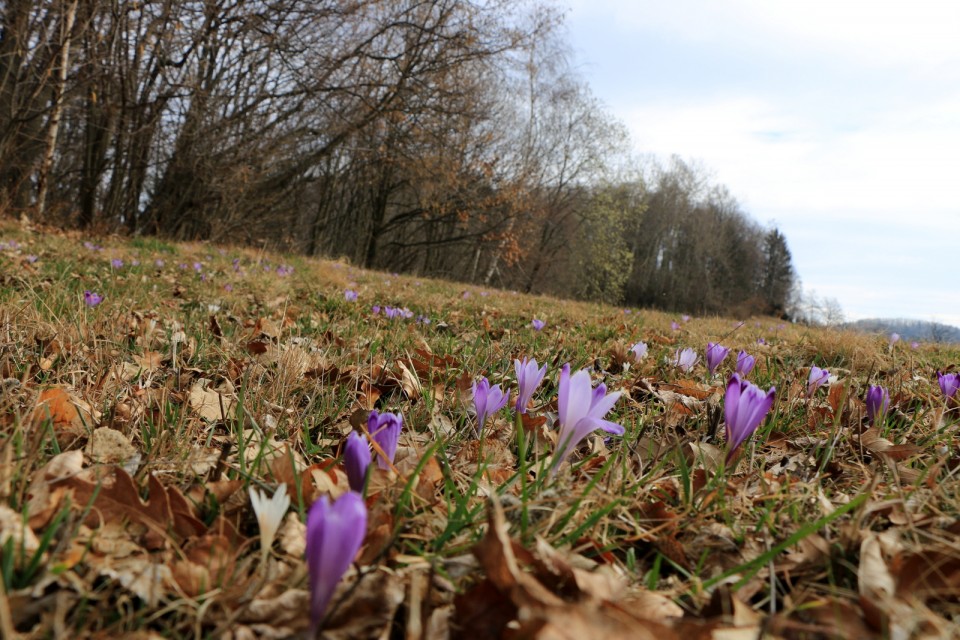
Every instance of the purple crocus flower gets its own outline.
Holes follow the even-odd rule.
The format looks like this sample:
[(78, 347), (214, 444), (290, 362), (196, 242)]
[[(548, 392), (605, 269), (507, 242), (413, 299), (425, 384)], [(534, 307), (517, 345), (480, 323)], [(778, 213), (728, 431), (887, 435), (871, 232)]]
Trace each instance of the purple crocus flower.
[(635, 361), (638, 362), (644, 358), (645, 358), (648, 352), (648, 345), (644, 342), (639, 342), (632, 346), (630, 350), (634, 355)]
[(86, 290), (84, 293), (84, 301), (86, 305), (90, 307), (94, 307), (100, 304), (103, 300), (103, 296), (97, 293)]
[(900, 341), (901, 337), (898, 333), (895, 332), (890, 334), (889, 339), (889, 343), (890, 347), (893, 347), (896, 343)]
[(960, 374), (952, 373), (943, 374), (938, 371), (937, 373), (939, 385), (944, 395), (948, 399), (953, 399), (957, 394), (959, 388), (960, 390)]
[(685, 323), (689, 322), (691, 320), (691, 316), (686, 314), (683, 314), (681, 317), (682, 321)]
[(713, 375), (716, 369), (728, 355), (731, 349), (724, 347), (718, 343), (708, 342), (706, 350), (706, 362), (709, 373)]
[(533, 329), (537, 331), (541, 331), (545, 325), (545, 321), (535, 318), (531, 322)]
[(379, 413), (373, 409), (368, 416), (367, 428), (371, 438), (379, 445), (387, 459), (377, 453), (377, 465), (384, 470), (389, 470), (393, 462), (398, 445), (399, 437), (402, 425), (402, 418), (399, 414), (387, 413)]
[(884, 387), (871, 385), (868, 388), (865, 398), (868, 420), (872, 424), (882, 420), (886, 413), (889, 405), (889, 395), (887, 391)]
[(675, 321), (671, 321), (671, 329), (674, 331), (678, 331), (680, 328), (680, 324)]
[(306, 556), (311, 594), (311, 638), (316, 636), (338, 583), (357, 555), (366, 534), (367, 510), (362, 498), (358, 493), (350, 491), (331, 504), (326, 494), (315, 501), (308, 514), (306, 528)]
[(558, 396), (558, 420), (559, 428), (557, 446), (550, 472), (554, 473), (573, 450), (584, 438), (596, 429), (600, 429), (619, 436), (624, 433), (624, 426), (602, 419), (613, 407), (620, 396), (620, 392), (607, 394), (605, 385), (601, 383), (593, 390), (589, 372), (581, 369), (571, 376), (569, 364), (565, 364), (560, 374)]
[(352, 431), (348, 437), (344, 448), (343, 461), (351, 490), (362, 494), (365, 483), (367, 471), (371, 463), (372, 459), (369, 443), (365, 435)]
[(819, 387), (828, 382), (830, 375), (829, 371), (815, 366), (811, 366), (807, 386), (807, 396), (812, 397)]
[(376, 315), (380, 313), (381, 309), (382, 308), (378, 305), (372, 305), (371, 310), (372, 314)]
[(527, 407), (536, 389), (542, 381), (546, 372), (546, 365), (539, 369), (537, 361), (534, 359), (529, 360), (524, 358), (522, 364), (520, 360), (515, 359), (514, 362), (518, 388), (515, 406), (516, 411), (520, 413), (526, 413)]
[(737, 356), (736, 373), (742, 377), (746, 377), (751, 372), (755, 365), (755, 358), (744, 351), (740, 351)]
[(115, 258), (111, 260), (111, 264), (112, 268), (117, 269), (119, 269), (123, 267), (123, 260), (118, 258)]
[(358, 298), (358, 294), (356, 290), (347, 289), (344, 293), (344, 297), (346, 301), (351, 302), (355, 302)]
[(671, 361), (673, 365), (679, 368), (686, 373), (690, 371), (695, 366), (699, 360), (699, 357), (696, 352), (691, 348), (686, 348), (681, 350), (677, 350), (674, 357)]
[(472, 387), (473, 400), (478, 422), (477, 433), (481, 433), (486, 419), (494, 414), (504, 407), (508, 401), (510, 392), (504, 393), (499, 384), (491, 386), (487, 378), (481, 376), (478, 381), (474, 381)]
[(724, 414), (726, 426), (726, 436), (729, 449), (727, 457), (727, 463), (731, 460), (742, 443), (749, 438), (761, 423), (772, 407), (775, 396), (775, 387), (771, 387), (766, 393), (749, 381), (743, 380), (734, 372), (727, 384), (724, 401)]

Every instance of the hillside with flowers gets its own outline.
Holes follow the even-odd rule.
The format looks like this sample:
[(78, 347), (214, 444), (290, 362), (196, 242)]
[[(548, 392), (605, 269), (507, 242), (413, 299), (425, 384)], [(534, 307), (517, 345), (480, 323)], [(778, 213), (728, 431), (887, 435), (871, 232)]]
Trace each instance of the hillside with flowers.
[(0, 232), (0, 635), (4, 638), (78, 637), (191, 638), (788, 638), (947, 638), (960, 620), (960, 350), (951, 346), (791, 325), (769, 317), (692, 317), (582, 303), (353, 268), (349, 264), (230, 247), (79, 235), (1, 223)]

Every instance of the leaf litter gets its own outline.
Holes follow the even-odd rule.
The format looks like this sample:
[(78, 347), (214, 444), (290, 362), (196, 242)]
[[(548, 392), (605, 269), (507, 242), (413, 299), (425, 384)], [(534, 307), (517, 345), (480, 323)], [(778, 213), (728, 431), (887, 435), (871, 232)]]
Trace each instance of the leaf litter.
[[(398, 412), (405, 420), (396, 456), (389, 469), (372, 468), (365, 484), (368, 525), (359, 555), (337, 586), (320, 635), (330, 638), (920, 638), (956, 637), (960, 617), (960, 408), (938, 395), (936, 372), (956, 369), (960, 353), (948, 346), (892, 347), (880, 338), (789, 326), (765, 318), (730, 331), (727, 319), (693, 319), (676, 335), (666, 314), (646, 311), (624, 316), (611, 308), (496, 292), (464, 297), (462, 285), (389, 277), (330, 262), (305, 260), (285, 279), (257, 267), (269, 255), (227, 248), (220, 257), (203, 245), (170, 245), (185, 264), (203, 260), (208, 278), (201, 280), (188, 269), (140, 267), (136, 277), (109, 278), (101, 256), (76, 251), (76, 236), (2, 228), (49, 259), (1, 290), (0, 401), (0, 629), (6, 637), (44, 637), (71, 630), (85, 636), (274, 638), (305, 637), (310, 626), (304, 515), (315, 500), (349, 491), (342, 455), (347, 434), (364, 431), (370, 410)], [(729, 361), (712, 377), (701, 363), (685, 374), (665, 362), (680, 348), (701, 349), (717, 337), (758, 357), (752, 380), (780, 390), (773, 414), (729, 464), (721, 411)], [(558, 423), (557, 373), (564, 362), (592, 371), (593, 382), (624, 393), (611, 418), (627, 429), (622, 439), (591, 435), (555, 474), (549, 472)], [(510, 402), (477, 433), (469, 388), (481, 375), (515, 394), (512, 360), (526, 356), (548, 364), (548, 375), (526, 412), (517, 417)], [(263, 563), (248, 487), (274, 490), (283, 483), (293, 502)], [(869, 423), (862, 398), (871, 383), (890, 389), (890, 412), (880, 424)], [(343, 300), (346, 282), (370, 299), (432, 321), (392, 317)], [(836, 376), (828, 387), (809, 394), (806, 382), (812, 362)], [(116, 255), (153, 265), (149, 250), (114, 240)], [(57, 255), (77, 285), (42, 286), (54, 274)], [(650, 356), (637, 361), (627, 346), (643, 339)], [(106, 295), (96, 308), (83, 304), (84, 289)], [(551, 321), (536, 333), (528, 319), (548, 315)]]

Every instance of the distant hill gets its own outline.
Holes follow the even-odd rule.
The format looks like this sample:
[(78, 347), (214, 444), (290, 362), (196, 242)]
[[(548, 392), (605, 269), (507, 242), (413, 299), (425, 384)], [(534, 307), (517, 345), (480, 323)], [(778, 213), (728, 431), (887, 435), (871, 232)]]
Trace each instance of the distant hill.
[(864, 319), (853, 322), (849, 322), (841, 325), (845, 328), (860, 332), (888, 334), (895, 333), (900, 335), (902, 340), (943, 343), (960, 343), (960, 328), (950, 325), (935, 322), (905, 319)]

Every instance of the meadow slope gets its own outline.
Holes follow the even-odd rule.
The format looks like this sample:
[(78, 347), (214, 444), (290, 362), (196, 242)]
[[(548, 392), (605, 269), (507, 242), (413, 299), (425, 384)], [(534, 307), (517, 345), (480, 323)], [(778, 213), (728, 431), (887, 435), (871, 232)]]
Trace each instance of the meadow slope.
[[(960, 408), (941, 391), (937, 374), (960, 369), (960, 350), (790, 324), (771, 318), (699, 318), (609, 307), (354, 268), (347, 264), (242, 248), (81, 235), (0, 222), (0, 636), (263, 638), (306, 637), (311, 630), (311, 580), (304, 558), (309, 507), (324, 496), (335, 500), (350, 490), (342, 453), (348, 434), (367, 431), (370, 411), (399, 414), (403, 425), (393, 463), (371, 466), (363, 490), (367, 516), (355, 556), (321, 617), (322, 637), (443, 638), (938, 638), (956, 636), (960, 615)], [(622, 437), (595, 430), (555, 467), (560, 374), (566, 364), (620, 396), (605, 420), (624, 426)], [(741, 350), (757, 361), (745, 378), (776, 397), (772, 409), (746, 442), (729, 456), (723, 398)], [(249, 490), (271, 496), (282, 484), (291, 498), (273, 542), (265, 538)], [(512, 394), (478, 434), (472, 389), (483, 377)], [(517, 412), (515, 359), (533, 358), (547, 370), (524, 413)], [(890, 398), (887, 412), (868, 417), (864, 400), (871, 385), (884, 387)], [(732, 349), (713, 375), (703, 363), (708, 341)], [(692, 348), (699, 359), (687, 372), (675, 365), (677, 351)], [(812, 390), (807, 383), (813, 366), (830, 371), (829, 383)], [(642, 341), (648, 349), (641, 359), (630, 349)]]

